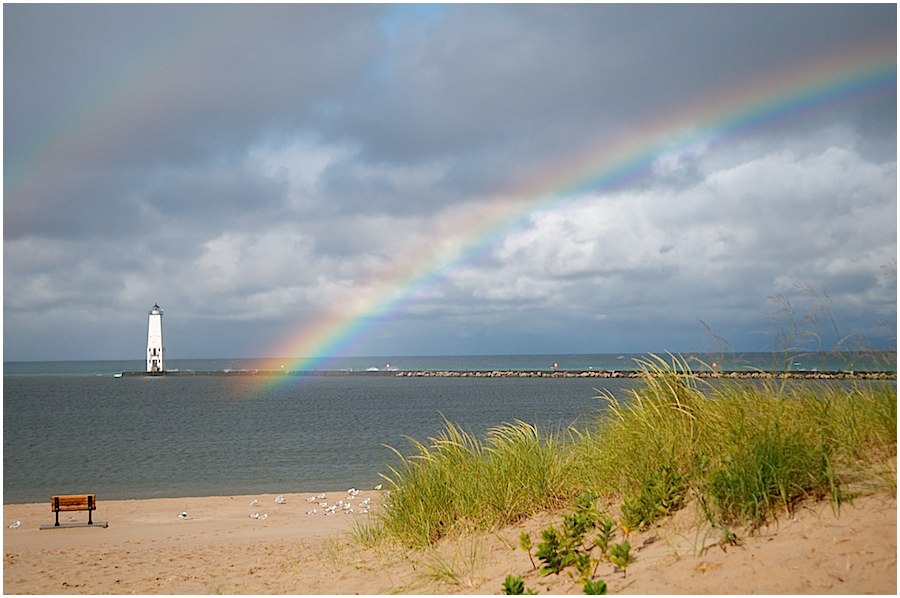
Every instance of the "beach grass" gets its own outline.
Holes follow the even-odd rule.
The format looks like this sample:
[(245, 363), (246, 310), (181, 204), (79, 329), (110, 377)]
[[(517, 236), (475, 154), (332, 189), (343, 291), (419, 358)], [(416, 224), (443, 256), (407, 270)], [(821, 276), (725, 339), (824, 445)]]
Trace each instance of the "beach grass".
[(375, 525), (390, 535), (414, 545), (430, 545), (446, 535), (462, 530), (493, 529), (511, 524), (551, 506), (562, 504), (568, 497), (565, 482), (565, 465), (562, 458), (568, 451), (554, 436), (543, 437), (534, 426), (521, 421), (491, 429), (484, 442), (449, 421), (445, 421), (443, 430), (426, 443), (413, 439), (414, 453), (407, 457), (394, 449), (400, 462), (385, 477), (390, 485), (390, 495), (384, 514)]
[(627, 527), (639, 528), (681, 506), (687, 500), (697, 500), (712, 525), (744, 525), (754, 528), (791, 509), (804, 498), (827, 498), (837, 507), (877, 470), (885, 487), (896, 486), (896, 385), (889, 383), (848, 382), (834, 383), (711, 380), (695, 377), (684, 358), (650, 356), (640, 363), (644, 381), (622, 399), (606, 393), (598, 397), (607, 407), (587, 426), (546, 435), (527, 422), (518, 421), (494, 428), (482, 440), (447, 420), (441, 432), (424, 442), (409, 438), (414, 450), (407, 456), (394, 448), (398, 461), (384, 476), (390, 489), (383, 512), (364, 530), (367, 543), (387, 541), (415, 547), (427, 547), (450, 535), (503, 528), (539, 512), (568, 506), (584, 492), (621, 505), (622, 520)]

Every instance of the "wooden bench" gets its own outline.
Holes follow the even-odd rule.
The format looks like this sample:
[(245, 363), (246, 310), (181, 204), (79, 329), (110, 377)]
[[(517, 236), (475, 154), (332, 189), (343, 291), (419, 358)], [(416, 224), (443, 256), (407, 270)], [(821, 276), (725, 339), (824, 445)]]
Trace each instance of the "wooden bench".
[[(51, 497), (51, 509), (56, 515), (56, 520), (54, 524), (50, 524), (42, 525), (40, 529), (49, 529), (65, 527), (82, 527), (86, 526), (97, 527), (108, 527), (108, 522), (93, 522), (92, 517), (92, 511), (96, 509), (96, 495), (92, 494), (86, 494), (84, 495), (63, 495)], [(60, 524), (59, 519), (59, 513), (62, 511), (84, 511), (88, 511), (88, 519), (87, 523), (68, 523)]]

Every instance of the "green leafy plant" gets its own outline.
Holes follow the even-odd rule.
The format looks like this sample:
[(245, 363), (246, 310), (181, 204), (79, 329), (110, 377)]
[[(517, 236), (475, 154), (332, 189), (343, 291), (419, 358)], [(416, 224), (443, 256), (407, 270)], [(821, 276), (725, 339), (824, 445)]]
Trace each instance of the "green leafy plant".
[(537, 569), (537, 567), (532, 556), (531, 551), (532, 547), (533, 547), (531, 538), (528, 532), (524, 531), (520, 533), (519, 541), (519, 545), (521, 549), (525, 551), (528, 555), (532, 565), (532, 569)]
[(609, 559), (612, 564), (620, 568), (625, 576), (627, 577), (627, 568), (634, 560), (634, 558), (630, 551), (631, 547), (630, 543), (626, 540), (621, 543), (611, 546), (610, 549)]
[(594, 562), (589, 552), (585, 551), (576, 551), (574, 555), (573, 564), (578, 573), (577, 581), (584, 582), (589, 580), (592, 572), (592, 566)]
[[(544, 563), (539, 571), (541, 575), (558, 574), (571, 566), (577, 573), (570, 571), (566, 572), (585, 586), (585, 594), (606, 593), (606, 583), (590, 579), (606, 553), (615, 528), (615, 522), (608, 516), (599, 512), (596, 505), (596, 496), (587, 491), (578, 497), (574, 511), (564, 516), (562, 530), (550, 526), (542, 531), (543, 541), (538, 545), (537, 556)], [(600, 533), (592, 545), (585, 545), (585, 535), (600, 525)], [(601, 547), (601, 559), (592, 558), (591, 550), (597, 546)]]
[(615, 532), (616, 526), (615, 521), (609, 517), (605, 516), (599, 520), (597, 525), (598, 533), (595, 539), (595, 546), (600, 550), (602, 558), (606, 558), (608, 554), (610, 543)]
[(681, 507), (684, 502), (686, 488), (683, 476), (665, 464), (660, 470), (652, 475), (642, 488), (638, 496), (625, 498), (621, 507), (623, 524), (631, 531), (635, 531), (643, 529), (658, 519), (668, 515)]
[(588, 580), (583, 584), (583, 593), (587, 595), (606, 595), (608, 590), (607, 585), (604, 580), (598, 580), (594, 581)]
[(576, 501), (576, 510), (565, 515), (563, 521), (562, 532), (551, 525), (542, 531), (543, 542), (538, 545), (537, 556), (545, 564), (540, 570), (541, 574), (546, 575), (552, 573), (557, 574), (569, 566), (574, 565), (579, 572), (582, 579), (588, 578), (591, 562), (588, 548), (584, 546), (584, 538), (586, 533), (595, 527), (598, 514), (596, 508), (596, 498), (592, 493), (584, 492)]
[(564, 516), (563, 523), (563, 530), (567, 538), (574, 544), (580, 544), (586, 532), (596, 527), (596, 522), (598, 515), (595, 504), (596, 498), (592, 493), (584, 492), (576, 501), (576, 510)]
[[(607, 587), (604, 581), (590, 579), (604, 557), (624, 571), (633, 559), (628, 541), (617, 545), (610, 545), (616, 529), (615, 521), (607, 515), (599, 512), (596, 506), (596, 496), (586, 491), (576, 501), (576, 509), (564, 516), (562, 530), (550, 525), (542, 531), (542, 541), (539, 545), (536, 554), (543, 564), (539, 571), (541, 575), (558, 574), (571, 566), (577, 572), (577, 576), (570, 571), (570, 575), (582, 583), (584, 594), (607, 594)], [(585, 545), (585, 536), (591, 529), (600, 529), (591, 547)], [(520, 537), (520, 545), (530, 553), (530, 540), (524, 532)], [(600, 558), (593, 558), (590, 551), (595, 547), (600, 550)]]
[(575, 503), (576, 512), (585, 515), (591, 520), (596, 520), (599, 516), (596, 505), (597, 497), (593, 492), (582, 492), (576, 500)]
[(520, 577), (515, 577), (511, 575), (507, 575), (502, 585), (501, 592), (505, 595), (533, 595), (538, 593), (531, 589), (525, 588), (524, 580)]
[(539, 571), (541, 575), (555, 574), (559, 573), (573, 562), (573, 556), (571, 548), (565, 541), (564, 537), (554, 526), (550, 526), (542, 530), (542, 541), (538, 546), (536, 555), (543, 564)]

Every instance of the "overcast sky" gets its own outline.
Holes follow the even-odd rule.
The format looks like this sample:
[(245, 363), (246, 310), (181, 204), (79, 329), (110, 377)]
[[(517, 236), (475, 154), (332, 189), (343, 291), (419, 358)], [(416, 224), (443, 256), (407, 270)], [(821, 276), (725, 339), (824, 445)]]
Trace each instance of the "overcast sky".
[[(783, 114), (720, 139), (714, 129), (685, 143), (675, 136), (629, 177), (587, 184), (571, 171), (603, 173), (621, 140), (661, 131), (680, 114), (693, 118), (669, 133), (705, 127), (703, 106), (758, 89), (780, 76), (828, 67), (874, 43), (896, 44), (896, 5), (82, 5), (4, 4), (4, 288), (4, 360), (143, 359), (149, 308), (162, 305), (167, 358), (276, 356), (315, 322), (378, 321), (338, 350), (355, 355), (574, 353), (779, 349), (792, 323), (821, 335), (821, 348), (832, 349), (843, 335), (858, 334), (877, 349), (896, 346), (897, 174), (896, 79), (888, 89), (864, 90)], [(408, 284), (431, 266), (427, 285)]]

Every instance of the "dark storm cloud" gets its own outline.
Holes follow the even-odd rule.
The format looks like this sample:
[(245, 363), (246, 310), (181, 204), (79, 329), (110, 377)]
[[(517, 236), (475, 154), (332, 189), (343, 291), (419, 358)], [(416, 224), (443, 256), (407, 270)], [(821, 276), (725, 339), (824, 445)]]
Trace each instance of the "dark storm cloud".
[(893, 37), (893, 24), (882, 21), (883, 11), (875, 10), (863, 14), (852, 7), (792, 6), (612, 6), (602, 5), (554, 6), (530, 5), (517, 7), (489, 6), (451, 6), (440, 20), (410, 23), (406, 32), (387, 47), (382, 85), (372, 86), (376, 94), (341, 121), (349, 135), (364, 140), (365, 147), (378, 158), (419, 159), (423, 156), (457, 155), (460, 150), (514, 148), (518, 156), (531, 150), (575, 148), (595, 141), (597, 135), (626, 125), (636, 115), (687, 104), (724, 80), (756, 79), (782, 64), (786, 53), (804, 56), (812, 63), (822, 52), (837, 52), (862, 38)]
[(145, 166), (160, 163), (206, 162), (211, 155), (239, 151), (264, 130), (298, 126), (315, 117), (320, 104), (345, 91), (362, 73), (378, 39), (367, 23), (372, 20), (371, 8), (291, 6), (148, 5), (13, 5), (5, 8), (9, 16), (5, 46), (7, 80), (16, 80), (6, 98), (8, 141), (37, 143), (32, 133), (57, 126), (72, 126), (98, 103), (117, 103), (116, 110), (97, 117), (97, 125), (124, 128), (106, 135), (124, 138), (104, 153), (93, 157), (108, 162)]

